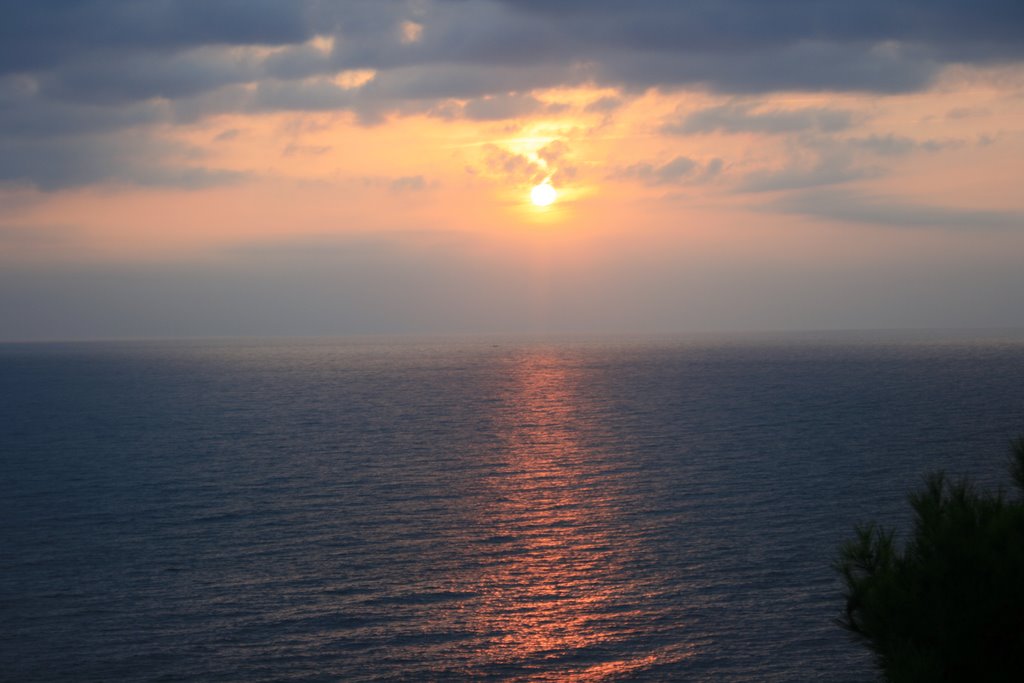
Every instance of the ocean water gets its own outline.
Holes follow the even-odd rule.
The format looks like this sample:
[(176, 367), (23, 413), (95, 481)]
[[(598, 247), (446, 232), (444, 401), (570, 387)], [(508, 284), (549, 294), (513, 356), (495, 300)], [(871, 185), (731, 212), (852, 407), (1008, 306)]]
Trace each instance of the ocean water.
[(845, 337), (802, 336), (753, 339), (515, 340), (377, 340), (215, 341), (0, 345), (0, 680), (203, 681), (565, 680), (872, 681), (868, 655), (833, 622), (842, 609), (841, 587), (830, 565), (856, 521), (875, 518), (906, 528), (906, 495), (931, 468), (972, 475), (991, 487), (1003, 482), (1007, 441), (1024, 431), (1024, 340)]

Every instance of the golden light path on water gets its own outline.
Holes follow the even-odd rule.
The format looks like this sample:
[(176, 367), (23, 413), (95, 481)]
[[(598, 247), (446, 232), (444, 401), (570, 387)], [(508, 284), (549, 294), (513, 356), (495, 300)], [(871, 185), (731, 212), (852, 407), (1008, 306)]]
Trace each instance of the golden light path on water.
[(487, 565), (474, 588), (481, 597), (473, 618), (476, 632), (496, 634), (479, 655), (489, 669), (506, 663), (514, 671), (529, 670), (528, 680), (560, 680), (597, 681), (618, 678), (660, 663), (678, 662), (695, 654), (692, 647), (672, 643), (638, 648), (635, 641), (658, 615), (650, 605), (664, 599), (653, 576), (646, 585), (635, 565), (642, 564), (641, 531), (630, 531), (622, 519), (615, 488), (622, 485), (611, 461), (594, 458), (578, 437), (592, 427), (593, 412), (581, 405), (572, 368), (559, 358), (536, 353), (520, 359), (512, 371), (506, 412), (502, 426), (507, 456), (505, 472), (493, 478), (490, 505), (483, 510), (496, 538), (518, 540), (519, 548), (500, 562)]

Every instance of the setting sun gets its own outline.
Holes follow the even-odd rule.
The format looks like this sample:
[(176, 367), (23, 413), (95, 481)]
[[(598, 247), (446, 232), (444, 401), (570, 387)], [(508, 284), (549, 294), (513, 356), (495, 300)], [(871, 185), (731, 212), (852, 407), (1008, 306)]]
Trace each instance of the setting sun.
[(551, 205), (557, 198), (557, 192), (549, 182), (546, 181), (532, 188), (530, 195), (531, 201), (535, 206), (542, 207)]

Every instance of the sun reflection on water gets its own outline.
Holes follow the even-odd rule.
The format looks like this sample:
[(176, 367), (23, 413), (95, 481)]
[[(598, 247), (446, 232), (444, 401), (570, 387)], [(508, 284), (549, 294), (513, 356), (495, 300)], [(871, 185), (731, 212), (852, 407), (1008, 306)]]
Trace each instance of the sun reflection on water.
[(651, 610), (644, 607), (645, 597), (658, 589), (645, 583), (633, 569), (641, 552), (639, 534), (623, 523), (617, 500), (614, 464), (596, 456), (583, 442), (595, 413), (584, 408), (571, 367), (552, 355), (536, 354), (520, 359), (513, 368), (501, 426), (506, 455), (505, 470), (492, 477), (483, 527), (492, 529), (497, 561), (484, 563), (477, 588), (481, 598), (474, 616), (476, 632), (488, 634), (486, 650), (480, 653), (488, 669), (507, 667), (509, 674), (521, 673), (535, 679), (605, 680), (657, 664), (662, 659), (678, 661), (690, 655), (676, 644), (648, 642), (637, 643), (650, 628)]

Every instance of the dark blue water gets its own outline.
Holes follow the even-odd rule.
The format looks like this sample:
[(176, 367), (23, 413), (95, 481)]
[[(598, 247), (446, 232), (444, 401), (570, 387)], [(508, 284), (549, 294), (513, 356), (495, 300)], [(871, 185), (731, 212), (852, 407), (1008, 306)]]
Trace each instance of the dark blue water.
[(200, 342), (0, 346), (0, 680), (148, 681), (493, 680), (871, 680), (870, 661), (832, 621), (841, 611), (841, 588), (829, 564), (855, 522), (871, 517), (906, 524), (905, 494), (933, 467), (974, 475), (990, 486), (1002, 481), (1007, 441), (1024, 430), (1024, 342), (1009, 340), (943, 342), (780, 338), (775, 340), (579, 342), (384, 341)]

